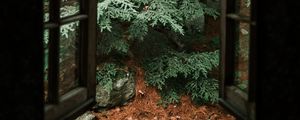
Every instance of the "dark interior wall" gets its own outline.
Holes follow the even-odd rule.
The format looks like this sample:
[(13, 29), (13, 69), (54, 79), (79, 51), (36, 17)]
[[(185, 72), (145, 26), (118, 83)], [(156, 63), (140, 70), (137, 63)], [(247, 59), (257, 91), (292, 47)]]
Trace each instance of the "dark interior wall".
[(266, 120), (294, 120), (299, 119), (299, 99), (294, 99), (299, 96), (299, 84), (297, 84), (300, 79), (300, 61), (299, 56), (300, 52), (299, 35), (300, 30), (299, 19), (300, 4), (296, 2), (280, 0), (257, 0), (258, 11), (257, 32), (257, 65), (257, 89), (257, 115), (259, 119)]
[(43, 60), (42, 29), (42, 0), (1, 0), (0, 3), (0, 74), (0, 120), (43, 120), (43, 86), (42, 82), (43, 78), (42, 74)]

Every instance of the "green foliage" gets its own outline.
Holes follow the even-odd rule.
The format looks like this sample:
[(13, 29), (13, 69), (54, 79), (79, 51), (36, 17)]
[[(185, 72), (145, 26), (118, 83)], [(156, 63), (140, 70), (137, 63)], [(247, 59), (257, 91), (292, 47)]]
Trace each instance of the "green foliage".
[(121, 25), (116, 23), (117, 24), (113, 24), (113, 28), (111, 29), (115, 32), (110, 32), (106, 31), (102, 33), (102, 39), (98, 41), (98, 46), (97, 44), (98, 52), (100, 53), (107, 54), (107, 55), (111, 53), (127, 54), (129, 47), (129, 45), (126, 40), (125, 42), (124, 35), (125, 37), (124, 33), (123, 35), (124, 31), (125, 30), (121, 29)]
[[(76, 30), (75, 28), (79, 26), (79, 22), (71, 22), (73, 23), (66, 24), (62, 26), (61, 25), (60, 31), (61, 37), (66, 38), (64, 39), (68, 39), (69, 38), (69, 34), (70, 32), (74, 32)], [(61, 18), (69, 16), (79, 12), (79, 10), (78, 6), (64, 6), (60, 8), (61, 14), (60, 12), (60, 16)]]
[(60, 30), (60, 34), (63, 40), (64, 39), (68, 39), (69, 37), (69, 35), (70, 33), (75, 31), (77, 29), (75, 28), (79, 26), (79, 22), (71, 22), (73, 23), (66, 24), (62, 26), (61, 26)]
[(177, 90), (176, 89), (172, 89), (168, 91), (165, 91), (161, 92), (162, 99), (159, 100), (158, 105), (162, 105), (165, 109), (166, 108), (168, 104), (173, 103), (179, 103), (180, 97), (180, 95), (179, 95)]
[(218, 101), (218, 81), (212, 78), (204, 78), (206, 79), (193, 80), (187, 83), (185, 87), (187, 90), (190, 95), (191, 93), (192, 100), (199, 104), (208, 103), (214, 103)]
[(248, 7), (250, 7), (251, 3), (251, 0), (245, 0), (245, 5)]
[(112, 19), (118, 19), (122, 21), (129, 21), (135, 17), (137, 13), (136, 8), (138, 7), (134, 5), (134, 3), (128, 0), (100, 0), (98, 3), (97, 14), (98, 12), (98, 23), (100, 27), (101, 32), (105, 30), (111, 31), (112, 26), (111, 23)]
[(221, 46), (221, 44), (220, 37), (218, 36), (214, 37), (213, 37), (211, 41), (211, 46), (214, 48), (220, 48)]
[(102, 65), (104, 66), (98, 66), (97, 69), (96, 75), (96, 79), (99, 85), (103, 86), (104, 89), (108, 91), (111, 91), (113, 88), (113, 82), (117, 79), (123, 78), (127, 76), (129, 76), (128, 75), (127, 71), (121, 68), (121, 66), (113, 63), (106, 63)]
[(111, 91), (113, 87), (112, 88), (113, 84), (113, 80), (117, 73), (116, 66), (115, 64), (104, 64), (104, 66), (100, 69), (101, 68), (97, 68), (96, 79), (99, 85), (103, 86), (107, 91)]
[(49, 30), (45, 30), (43, 34), (43, 40), (44, 48), (46, 49), (48, 47), (49, 39)]
[[(60, 31), (61, 38), (65, 40), (68, 39), (71, 32), (74, 32), (79, 25), (79, 22), (71, 22), (73, 23), (66, 24), (61, 26)], [(64, 17), (72, 15), (79, 12), (79, 9), (77, 7), (73, 6), (65, 6), (61, 8), (61, 12), (60, 17)], [(44, 45), (47, 46), (49, 41), (49, 32), (47, 31), (48, 32), (44, 32)], [(49, 15), (48, 11), (44, 11), (44, 21), (48, 21), (49, 19)]]
[(246, 79), (243, 80), (241, 79), (242, 73), (241, 71), (236, 71), (234, 75), (234, 80), (235, 78), (234, 84), (236, 84), (238, 88), (239, 88), (244, 91), (247, 92), (248, 80), (247, 79), (245, 80)]
[(141, 40), (145, 39), (144, 38), (148, 33), (148, 29), (147, 22), (144, 17), (146, 16), (138, 15), (136, 19), (131, 23), (133, 24), (129, 27), (129, 31), (127, 32), (129, 32), (131, 36), (129, 37), (136, 38)]
[[(201, 30), (200, 26), (204, 24), (202, 20), (206, 14), (215, 18), (220, 14), (216, 10), (197, 0), (99, 0), (97, 9), (98, 13), (98, 25), (101, 38), (98, 42), (98, 55), (104, 54), (114, 56), (128, 54), (129, 51), (135, 55), (140, 55), (145, 60), (144, 65), (146, 72), (146, 84), (157, 87), (161, 92), (162, 99), (159, 104), (164, 105), (171, 103), (178, 103), (181, 95), (186, 94), (191, 95), (193, 100), (199, 103), (216, 102), (218, 97), (217, 90), (217, 81), (209, 75), (210, 71), (218, 66), (219, 60), (219, 51), (211, 52), (205, 52), (201, 53), (188, 51), (187, 48), (194, 41), (201, 39)], [(113, 66), (103, 66), (109, 71), (97, 72), (97, 79), (100, 85), (112, 85), (111, 81), (114, 76), (115, 72), (107, 72), (114, 70)], [(184, 52), (178, 52), (178, 51), (187, 50)]]
[(181, 11), (181, 16), (183, 16), (186, 22), (190, 22), (188, 21), (196, 19), (200, 17), (201, 17), (206, 14), (215, 18), (218, 18), (216, 17), (220, 14), (214, 9), (209, 7), (205, 4), (200, 2), (197, 0), (183, 0), (181, 5), (180, 6), (179, 10)]
[[(115, 33), (118, 32), (117, 36), (126, 34), (128, 40), (144, 40), (144, 38), (148, 33), (149, 29), (163, 29), (170, 32), (175, 32), (181, 35), (184, 35), (186, 30), (193, 26), (199, 26), (199, 19), (204, 17), (205, 14), (212, 16), (216, 18), (220, 14), (214, 9), (210, 8), (205, 4), (202, 3), (197, 0), (185, 0), (181, 1), (175, 0), (99, 0), (97, 9), (98, 13), (98, 22), (99, 28), (101, 32), (107, 32), (103, 37), (107, 37), (115, 36), (112, 41), (117, 41), (118, 38)], [(119, 26), (113, 24), (121, 24), (128, 24), (127, 28), (121, 27), (123, 30), (113, 28)], [(118, 48), (117, 49), (118, 45), (114, 46), (107, 46), (108, 51), (110, 49), (123, 50)], [(119, 47), (124, 47), (126, 43), (123, 42)], [(116, 35), (108, 35), (108, 33), (114, 34)], [(102, 41), (102, 45), (105, 42), (109, 41)]]
[(188, 94), (191, 94), (193, 100), (199, 103), (216, 102), (218, 97), (218, 86), (217, 81), (209, 76), (209, 72), (213, 69), (217, 67), (219, 63), (219, 50), (213, 52), (193, 53), (175, 52), (171, 52), (168, 54), (146, 61), (145, 65), (146, 75), (146, 83), (149, 85), (156, 86), (162, 93), (162, 98), (167, 98), (165, 101), (168, 103), (178, 102), (179, 98), (180, 97), (176, 97), (182, 92), (179, 91), (187, 91)]
[(238, 88), (239, 88), (244, 91), (247, 92), (248, 84), (248, 80), (240, 80), (240, 81), (236, 83)]

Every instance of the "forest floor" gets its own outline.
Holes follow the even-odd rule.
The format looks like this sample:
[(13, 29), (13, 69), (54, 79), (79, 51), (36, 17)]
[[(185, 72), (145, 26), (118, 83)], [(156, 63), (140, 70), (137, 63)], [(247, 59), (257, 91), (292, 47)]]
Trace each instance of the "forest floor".
[(228, 112), (218, 105), (207, 105), (197, 106), (191, 102), (191, 99), (187, 96), (183, 96), (179, 104), (173, 105), (175, 104), (169, 105), (166, 109), (156, 103), (160, 100), (160, 96), (156, 88), (150, 86), (146, 86), (144, 82), (144, 70), (140, 67), (133, 61), (129, 61), (128, 64), (130, 66), (136, 71), (135, 77), (136, 83), (136, 94), (132, 101), (128, 102), (126, 105), (113, 108), (109, 110), (100, 112), (92, 112), (96, 117), (97, 119), (102, 120), (235, 120), (235, 117), (229, 114)]

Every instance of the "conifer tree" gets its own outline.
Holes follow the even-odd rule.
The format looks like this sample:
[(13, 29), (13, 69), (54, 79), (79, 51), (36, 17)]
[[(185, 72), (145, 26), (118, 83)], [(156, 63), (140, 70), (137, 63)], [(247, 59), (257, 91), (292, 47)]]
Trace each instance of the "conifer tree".
[(165, 105), (171, 103), (175, 103), (179, 102), (180, 95), (185, 94), (189, 94), (195, 102), (201, 103), (212, 102), (216, 102), (218, 97), (218, 87), (217, 80), (208, 75), (210, 71), (218, 66), (219, 60), (219, 54), (218, 50), (211, 52), (197, 52), (189, 51), (188, 45), (189, 41), (196, 38), (201, 39), (198, 35), (202, 32), (199, 26), (201, 26), (200, 20), (207, 15), (217, 18), (219, 14), (216, 10), (197, 0), (99, 0), (98, 5), (98, 26), (100, 34), (101, 34), (98, 43), (98, 54), (101, 55), (113, 56), (114, 57), (123, 55), (133, 57), (137, 53), (142, 51), (143, 63), (146, 73), (146, 83), (156, 87), (160, 90), (162, 98), (161, 104)]
[(219, 14), (216, 10), (209, 7), (205, 4), (197, 0), (99, 0), (98, 7), (98, 22), (99, 28), (102, 33), (102, 38), (99, 44), (99, 48), (101, 52), (107, 54), (114, 51), (127, 54), (130, 45), (133, 42), (144, 40), (146, 35), (152, 30), (158, 31), (171, 36), (169, 40), (173, 41), (178, 47), (182, 48), (183, 46), (180, 40), (176, 39), (176, 36), (183, 36), (188, 31), (193, 31), (190, 29), (197, 29), (197, 26), (200, 26), (199, 19), (206, 15), (213, 16), (215, 19)]

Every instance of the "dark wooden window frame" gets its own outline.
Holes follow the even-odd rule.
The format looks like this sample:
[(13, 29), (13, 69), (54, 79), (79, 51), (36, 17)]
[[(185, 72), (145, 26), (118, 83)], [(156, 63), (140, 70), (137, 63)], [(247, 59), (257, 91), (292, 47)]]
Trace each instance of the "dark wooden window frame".
[[(248, 16), (242, 16), (235, 11), (239, 8), (238, 0), (221, 0), (221, 41), (222, 45), (221, 50), (221, 72), (220, 95), (220, 104), (227, 108), (240, 119), (251, 119), (249, 120), (255, 119), (255, 87), (256, 73), (255, 75), (256, 67), (256, 47), (255, 43), (256, 37), (256, 0), (251, 0), (251, 13), (250, 17)], [(250, 27), (250, 32), (249, 55), (249, 79), (248, 94), (243, 92), (240, 90), (235, 88), (234, 83), (234, 63), (235, 49), (235, 44), (234, 44), (238, 37), (238, 33), (237, 29), (240, 22), (244, 22), (249, 23)]]
[[(50, 18), (48, 22), (44, 23), (44, 29), (49, 29), (49, 55), (48, 78), (48, 101), (45, 105), (45, 119), (48, 120), (61, 119), (65, 119), (74, 117), (78, 113), (82, 112), (95, 102), (95, 88), (96, 82), (95, 78), (96, 50), (96, 21), (97, 17), (96, 13), (97, 7), (97, 0), (79, 0), (80, 8), (80, 13), (75, 15), (60, 18), (60, 4), (61, 0), (50, 0), (49, 11), (49, 16)], [(59, 97), (58, 93), (58, 89), (59, 59), (59, 46), (60, 26), (69, 23), (79, 21), (79, 30), (80, 28), (79, 43), (79, 87), (72, 90), (60, 97)]]

